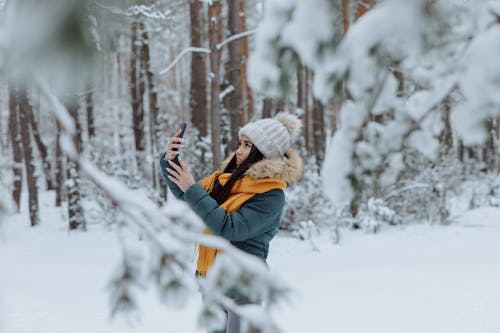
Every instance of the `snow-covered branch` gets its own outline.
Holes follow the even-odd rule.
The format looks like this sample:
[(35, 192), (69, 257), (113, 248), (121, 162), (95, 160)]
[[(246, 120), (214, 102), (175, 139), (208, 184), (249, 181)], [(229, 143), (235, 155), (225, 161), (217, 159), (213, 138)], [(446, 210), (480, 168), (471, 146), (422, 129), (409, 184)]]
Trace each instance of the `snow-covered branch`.
[(194, 47), (189, 47), (185, 49), (184, 49), (174, 60), (169, 66), (159, 72), (160, 75), (163, 75), (169, 72), (177, 63), (182, 57), (188, 53), (193, 52), (207, 53), (208, 54), (211, 52), (210, 49)]
[[(209, 54), (212, 53), (210, 49), (195, 47), (188, 47), (181, 52), (168, 67), (160, 71), (159, 75), (163, 75), (169, 72), (177, 63), (182, 57), (188, 53), (193, 52), (197, 52)], [(249, 30), (232, 36), (220, 43), (216, 45), (216, 49), (219, 50), (226, 45), (231, 42), (244, 37), (254, 34), (257, 30)]]
[(226, 95), (229, 94), (235, 90), (233, 85), (230, 85), (223, 90), (225, 91), (220, 92), (218, 98), (219, 96), (219, 100), (223, 100)]
[(163, 12), (162, 12), (156, 9), (154, 5), (149, 6), (143, 5), (138, 5), (130, 7), (127, 11), (127, 16), (137, 16), (141, 15), (149, 18), (158, 19), (164, 19), (162, 20), (168, 19), (171, 15), (173, 11), (174, 10), (170, 10)]
[(167, 10), (163, 12), (157, 9), (155, 4), (149, 6), (143, 5), (135, 5), (126, 9), (121, 8), (107, 5), (97, 2), (95, 2), (96, 6), (100, 7), (100, 8), (104, 9), (113, 14), (118, 15), (129, 17), (133, 17), (142, 16), (153, 19), (165, 20), (170, 18), (174, 10)]
[(250, 36), (256, 33), (257, 30), (255, 28), (254, 30), (250, 30), (233, 35), (226, 39), (220, 43), (216, 45), (216, 49), (219, 50), (226, 45), (231, 42), (245, 37)]

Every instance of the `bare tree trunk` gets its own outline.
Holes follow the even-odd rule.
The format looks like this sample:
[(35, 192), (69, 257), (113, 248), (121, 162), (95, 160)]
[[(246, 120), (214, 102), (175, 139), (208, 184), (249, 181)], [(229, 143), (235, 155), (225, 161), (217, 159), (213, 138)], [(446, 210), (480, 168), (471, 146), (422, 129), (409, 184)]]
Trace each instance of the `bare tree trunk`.
[[(68, 203), (69, 230), (79, 229), (86, 230), (86, 225), (83, 210), (81, 205), (80, 184), (80, 171), (78, 165), (75, 161), (69, 160), (67, 162), (67, 176), (66, 187)], [(78, 103), (71, 101), (67, 104), (67, 108), (75, 123), (77, 132), (74, 138), (75, 146), (79, 154), (81, 150), (81, 128), (78, 117)]]
[(345, 33), (348, 31), (350, 23), (350, 1), (348, 0), (342, 0), (342, 14), (344, 33)]
[(13, 176), (14, 174), (13, 183), (13, 189), (12, 196), (17, 208), (18, 213), (20, 210), (20, 200), (22, 188), (22, 179), (23, 175), (22, 168), (23, 153), (19, 121), (18, 109), (19, 105), (19, 89), (14, 85), (10, 83), (9, 92), (9, 133), (13, 151)]
[[(241, 50), (241, 40), (238, 40), (228, 44), (228, 60), (225, 67), (225, 78), (224, 83), (225, 89), (232, 86), (233, 89), (229, 93), (225, 94), (223, 102), (225, 107), (228, 111), (230, 116), (230, 125), (231, 141), (229, 146), (236, 146), (238, 139), (238, 131), (241, 125), (241, 107), (240, 103), (241, 99), (240, 78)], [(228, 31), (230, 36), (234, 35), (240, 32), (240, 17), (239, 13), (240, 3), (239, 5), (240, 0), (228, 0)]]
[[(179, 65), (175, 68), (170, 71), (169, 76), (169, 88), (174, 91), (178, 90), (177, 79), (177, 72), (176, 68), (181, 66), (179, 62)], [(173, 45), (172, 47), (171, 45), (169, 48), (169, 58), (168, 62), (171, 63), (175, 60), (176, 56)]]
[[(141, 24), (135, 21), (132, 24), (131, 30), (132, 34), (132, 40), (131, 42), (132, 46), (130, 72), (131, 70), (130, 83), (131, 101), (133, 116), (134, 135), (136, 152), (141, 153), (145, 150), (144, 133), (144, 112), (143, 107), (144, 81), (142, 75), (140, 60), (140, 44), (138, 36), (139, 36)], [(142, 157), (138, 153), (138, 162), (141, 162)]]
[(93, 87), (89, 85), (87, 93), (85, 97), (86, 99), (87, 124), (87, 128), (89, 139), (90, 141), (94, 136), (95, 138), (95, 131), (94, 110), (93, 91)]
[(309, 84), (310, 78), (310, 71), (305, 67), (304, 82), (304, 108), (303, 121), (304, 129), (305, 147), (307, 152), (311, 148), (310, 121), (310, 115), (309, 100), (310, 88)]
[[(204, 55), (198, 52), (193, 52), (192, 55), (191, 68), (190, 103), (191, 117), (192, 125), (197, 128), (201, 137), (205, 137), (207, 134), (207, 101), (206, 82), (207, 78), (206, 73), (206, 67)], [(202, 37), (204, 29), (202, 25), (203, 8), (201, 2), (197, 0), (190, 0), (191, 37), (191, 47), (202, 47)]]
[(219, 51), (217, 51), (216, 46), (222, 39), (222, 19), (221, 17), (222, 5), (220, 1), (213, 1), (211, 5), (209, 5), (209, 41), (211, 52), (210, 56), (211, 80), (211, 101), (210, 105), (211, 119), (211, 129), (212, 147), (213, 163), (215, 170), (220, 166), (222, 157), (221, 149), (220, 110), (219, 91), (220, 79), (220, 70)]
[(272, 112), (273, 102), (271, 98), (266, 98), (263, 100), (262, 117), (263, 118), (269, 118), (272, 116)]
[(302, 64), (298, 63), (297, 66), (297, 107), (302, 110), (306, 109), (304, 107), (304, 68)]
[(318, 167), (321, 168), (324, 159), (326, 138), (324, 116), (324, 107), (322, 103), (317, 99), (313, 99), (312, 121), (313, 135), (314, 151)]
[(178, 76), (178, 86), (180, 98), (181, 118), (181, 119), (186, 120), (188, 119), (188, 113), (186, 105), (188, 105), (186, 94), (186, 88), (185, 88), (183, 72), (180, 65), (177, 69), (175, 70), (179, 72), (178, 73), (177, 78)]
[(63, 158), (61, 148), (59, 143), (60, 137), (60, 133), (61, 129), (59, 124), (57, 124), (56, 147), (55, 153), (56, 165), (55, 169), (56, 201), (55, 203), (56, 207), (60, 207), (63, 200), (64, 188)]
[(19, 121), (21, 132), (21, 136), (23, 151), (23, 155), (25, 163), (26, 176), (29, 196), (29, 209), (31, 226), (39, 225), (38, 195), (37, 180), (35, 173), (34, 159), (31, 142), (30, 127), (29, 128), (30, 120), (29, 118), (31, 113), (29, 110), (31, 107), (28, 100), (26, 87), (23, 85), (19, 92)]
[(43, 166), (48, 190), (52, 190), (55, 188), (53, 178), (52, 172), (52, 168), (50, 162), (48, 158), (47, 147), (43, 142), (40, 135), (38, 128), (37, 122), (34, 116), (34, 112), (31, 106), (26, 109), (28, 119), (29, 119), (32, 134), (43, 162)]
[[(151, 65), (151, 61), (149, 43), (149, 37), (145, 28), (142, 32), (141, 63), (144, 68), (148, 91), (149, 105), (149, 122), (150, 132), (151, 152), (152, 156), (158, 156), (158, 149), (159, 113), (157, 99), (158, 101)], [(157, 163), (156, 162), (151, 165), (153, 188), (160, 190), (160, 181), (159, 179), (160, 171)]]
[(453, 130), (451, 124), (450, 114), (451, 110), (450, 102), (450, 97), (447, 97), (443, 102), (443, 109), (442, 118), (444, 126), (444, 130), (442, 132), (439, 140), (444, 146), (445, 153), (449, 152), (453, 145)]
[[(241, 71), (240, 79), (241, 99), (240, 104), (243, 109), (242, 116), (243, 114), (242, 124), (246, 124), (253, 116), (253, 101), (252, 92), (247, 80), (247, 63), (249, 52), (249, 44), (247, 38), (242, 38), (241, 43), (241, 58), (240, 73)], [(246, 19), (246, 5), (245, 0), (240, 0), (239, 7), (240, 17), (240, 26), (239, 31), (243, 32), (247, 30)]]
[(498, 124), (497, 124), (495, 119), (490, 119), (487, 123), (488, 136), (485, 145), (484, 144), (483, 160), (487, 167), (489, 171), (495, 171), (497, 167), (498, 161), (498, 145), (496, 137), (497, 128)]

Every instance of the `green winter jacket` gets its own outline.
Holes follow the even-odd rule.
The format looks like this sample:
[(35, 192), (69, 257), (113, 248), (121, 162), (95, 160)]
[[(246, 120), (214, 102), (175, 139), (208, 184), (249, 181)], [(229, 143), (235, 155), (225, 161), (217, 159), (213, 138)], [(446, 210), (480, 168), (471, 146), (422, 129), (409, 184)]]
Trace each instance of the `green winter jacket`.
[[(255, 195), (247, 201), (235, 212), (229, 213), (219, 206), (216, 202), (199, 183), (194, 184), (185, 193), (174, 183), (167, 178), (169, 166), (162, 155), (160, 164), (163, 176), (174, 196), (187, 202), (213, 233), (227, 239), (236, 247), (250, 254), (255, 255), (265, 261), (268, 255), (269, 243), (278, 230), (285, 201), (284, 192), (280, 189), (274, 189), (264, 193)], [(302, 161), (295, 151), (289, 150), (287, 158), (264, 159), (252, 165), (246, 173), (254, 179), (267, 178), (278, 178), (288, 183), (298, 180), (302, 174)], [(230, 159), (229, 157), (221, 166), (221, 171), (225, 168)], [(178, 163), (176, 158), (174, 162)]]

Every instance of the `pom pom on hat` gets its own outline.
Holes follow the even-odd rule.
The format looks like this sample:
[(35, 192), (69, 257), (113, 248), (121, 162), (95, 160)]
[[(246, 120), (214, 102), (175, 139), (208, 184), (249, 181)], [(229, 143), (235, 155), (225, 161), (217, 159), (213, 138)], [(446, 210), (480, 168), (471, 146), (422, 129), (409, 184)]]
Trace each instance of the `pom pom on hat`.
[(281, 112), (273, 119), (269, 118), (257, 120), (242, 127), (239, 132), (239, 137), (246, 135), (265, 157), (268, 158), (284, 156), (285, 152), (289, 149), (291, 145), (296, 139), (300, 133), (302, 125), (301, 121), (297, 116), (287, 113)]
[(276, 115), (275, 120), (276, 120), (282, 123), (288, 131), (289, 135), (290, 135), (291, 143), (295, 142), (296, 139), (299, 135), (302, 127), (302, 123), (300, 119), (296, 116), (289, 113), (287, 113), (281, 112)]

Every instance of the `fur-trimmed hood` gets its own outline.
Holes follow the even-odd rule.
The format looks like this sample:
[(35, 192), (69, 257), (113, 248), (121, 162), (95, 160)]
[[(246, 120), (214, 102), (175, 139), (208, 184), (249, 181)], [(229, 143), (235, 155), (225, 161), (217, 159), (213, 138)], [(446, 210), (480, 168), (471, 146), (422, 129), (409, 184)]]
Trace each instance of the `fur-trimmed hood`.
[[(254, 179), (273, 178), (285, 181), (289, 184), (297, 181), (302, 177), (303, 171), (303, 162), (297, 151), (289, 147), (285, 154), (285, 157), (265, 158), (265, 157), (260, 161), (250, 166), (250, 168), (246, 171), (245, 175), (247, 175)], [(219, 171), (222, 172), (230, 162), (234, 155), (234, 153), (226, 159), (221, 165)]]

